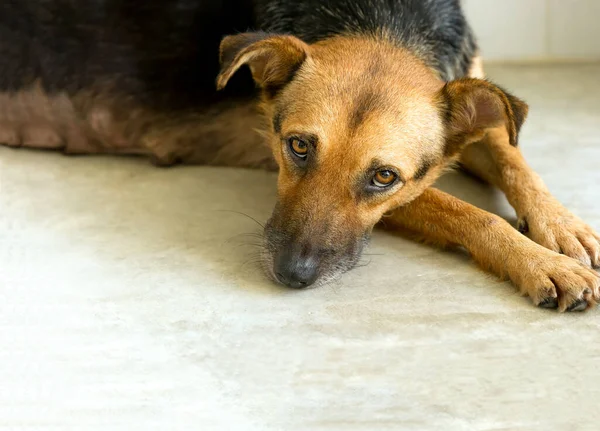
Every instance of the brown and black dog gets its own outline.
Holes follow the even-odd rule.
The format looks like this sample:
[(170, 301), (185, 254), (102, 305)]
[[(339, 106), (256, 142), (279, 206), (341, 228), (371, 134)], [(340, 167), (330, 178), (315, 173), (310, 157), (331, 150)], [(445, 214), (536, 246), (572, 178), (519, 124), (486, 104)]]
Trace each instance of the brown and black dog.
[[(457, 0), (236, 0), (158, 0), (143, 2), (128, 0), (6, 0), (0, 6), (0, 143), (10, 146), (61, 150), (68, 154), (110, 153), (147, 155), (159, 166), (178, 162), (278, 169), (278, 202), (264, 232), (264, 265), (274, 280), (296, 289), (326, 282), (355, 265), (374, 226), (386, 215), (384, 227), (442, 246), (464, 246), (485, 269), (510, 280), (537, 305), (566, 311), (585, 310), (600, 300), (600, 277), (592, 268), (600, 265), (600, 236), (556, 200), (524, 160), (517, 145), (519, 130), (527, 115), (527, 104), (484, 78), (474, 39)], [(503, 191), (519, 216), (519, 232), (504, 220), (430, 187), (445, 170), (458, 163)]]

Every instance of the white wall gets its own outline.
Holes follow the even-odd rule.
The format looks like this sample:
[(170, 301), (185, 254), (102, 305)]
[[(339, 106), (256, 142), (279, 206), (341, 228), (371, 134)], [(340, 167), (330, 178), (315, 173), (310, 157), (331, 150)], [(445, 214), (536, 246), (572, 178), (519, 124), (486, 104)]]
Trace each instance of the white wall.
[(477, 36), (485, 60), (600, 60), (600, 0), (462, 0), (465, 12)]

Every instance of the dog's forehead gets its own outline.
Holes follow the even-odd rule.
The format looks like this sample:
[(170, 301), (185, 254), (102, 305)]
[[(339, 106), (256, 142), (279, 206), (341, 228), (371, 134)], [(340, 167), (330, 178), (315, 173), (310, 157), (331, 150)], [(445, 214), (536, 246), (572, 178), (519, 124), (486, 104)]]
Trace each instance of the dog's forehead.
[(341, 83), (342, 87), (354, 84), (356, 80), (392, 87), (418, 88), (422, 91), (436, 92), (443, 84), (436, 72), (428, 66), (412, 52), (389, 42), (373, 40), (362, 38), (350, 38), (339, 36), (311, 46), (310, 57), (306, 64), (307, 68), (319, 74), (321, 79)]
[(319, 137), (321, 151), (326, 151), (333, 147), (347, 151), (358, 145), (364, 155), (364, 146), (376, 151), (397, 150), (398, 145), (425, 146), (433, 146), (442, 138), (442, 123), (434, 95), (419, 88), (407, 86), (402, 88), (377, 84), (360, 76), (333, 77), (324, 76), (319, 70), (304, 70), (288, 88), (281, 102), (279, 111), (283, 111), (284, 127), (285, 131), (310, 133)]
[(387, 46), (378, 44), (364, 46), (359, 42), (353, 50), (344, 49), (348, 41), (341, 37), (333, 46), (317, 47), (297, 73), (295, 78), (286, 89), (280, 103), (286, 108), (289, 119), (313, 124), (317, 127), (330, 129), (337, 128), (344, 132), (351, 132), (367, 123), (387, 121), (392, 126), (407, 122), (415, 126), (420, 124), (419, 118), (428, 118), (437, 110), (435, 98), (443, 83), (426, 67), (413, 56), (387, 52)]

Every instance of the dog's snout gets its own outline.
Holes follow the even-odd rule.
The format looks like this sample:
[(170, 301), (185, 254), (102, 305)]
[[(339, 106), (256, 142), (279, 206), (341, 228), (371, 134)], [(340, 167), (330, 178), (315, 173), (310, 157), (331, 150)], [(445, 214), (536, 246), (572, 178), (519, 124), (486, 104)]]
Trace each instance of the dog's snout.
[(283, 284), (289, 287), (299, 289), (307, 287), (315, 282), (318, 275), (318, 262), (315, 256), (302, 254), (292, 251), (284, 251), (276, 257), (274, 271), (279, 281)]

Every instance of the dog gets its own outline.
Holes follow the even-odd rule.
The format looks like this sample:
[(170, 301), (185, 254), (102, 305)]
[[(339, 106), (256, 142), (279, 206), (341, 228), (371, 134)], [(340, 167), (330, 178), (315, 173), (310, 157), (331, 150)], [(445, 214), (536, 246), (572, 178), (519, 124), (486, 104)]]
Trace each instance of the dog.
[[(600, 238), (594, 230), (560, 204), (524, 160), (518, 146), (518, 135), (528, 113), (527, 103), (485, 79), (476, 41), (457, 0), (154, 0), (141, 3), (133, 0), (4, 0), (0, 6), (0, 142), (6, 146), (60, 150), (66, 154), (131, 154), (148, 156), (156, 165), (206, 164), (278, 170), (278, 201), (264, 231), (264, 267), (273, 280), (292, 288), (315, 287), (354, 267), (375, 225), (444, 247), (463, 246), (484, 269), (510, 280), (538, 306), (574, 312), (591, 308), (600, 298), (600, 276), (591, 268), (600, 266)], [(517, 230), (502, 219), (431, 187), (438, 177), (456, 164), (501, 189), (520, 217)]]

